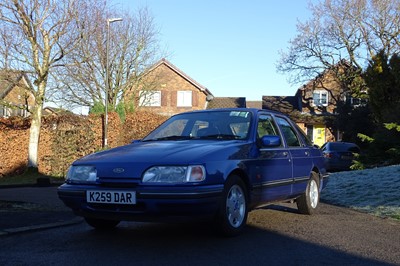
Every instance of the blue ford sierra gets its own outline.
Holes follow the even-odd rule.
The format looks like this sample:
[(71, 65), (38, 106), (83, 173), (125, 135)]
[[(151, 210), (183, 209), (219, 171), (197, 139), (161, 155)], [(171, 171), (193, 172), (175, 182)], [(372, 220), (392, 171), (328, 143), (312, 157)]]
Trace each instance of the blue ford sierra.
[(318, 206), (321, 190), (326, 186), (326, 170), (324, 166), (324, 159), (319, 149), (313, 146), (298, 126), (282, 114), (273, 111), (241, 108), (233, 109), (217, 109), (182, 113), (171, 117), (143, 139), (134, 141), (131, 144), (92, 154), (75, 161), (69, 169), (65, 183), (58, 188), (59, 198), (78, 215), (84, 217), (87, 223), (97, 229), (109, 229), (115, 227), (121, 221), (179, 221), (183, 219), (209, 218), (224, 235), (231, 236), (240, 233), (245, 225), (249, 211), (272, 202), (294, 200), (297, 204), (299, 212), (305, 214), (312, 214)]

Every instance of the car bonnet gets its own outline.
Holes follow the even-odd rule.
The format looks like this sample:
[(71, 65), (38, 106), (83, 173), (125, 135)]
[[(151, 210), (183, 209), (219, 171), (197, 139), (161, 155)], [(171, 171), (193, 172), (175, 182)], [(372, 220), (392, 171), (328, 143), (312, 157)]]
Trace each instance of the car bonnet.
[(147, 142), (140, 142), (89, 155), (75, 162), (74, 165), (92, 165), (96, 166), (98, 177), (133, 177), (140, 178), (145, 170), (152, 166), (159, 165), (178, 165), (201, 164), (206, 164), (207, 161), (226, 160), (232, 152), (238, 149), (238, 141), (217, 141), (201, 140), (195, 141), (169, 141)]

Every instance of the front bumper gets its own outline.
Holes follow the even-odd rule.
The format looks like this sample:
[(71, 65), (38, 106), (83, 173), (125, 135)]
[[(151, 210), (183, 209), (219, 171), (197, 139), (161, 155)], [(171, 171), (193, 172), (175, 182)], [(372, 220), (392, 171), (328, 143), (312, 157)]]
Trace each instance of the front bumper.
[(223, 185), (216, 185), (185, 187), (159, 187), (157, 186), (128, 188), (136, 193), (136, 204), (118, 204), (88, 203), (86, 199), (86, 191), (91, 189), (112, 191), (128, 190), (125, 188), (110, 188), (79, 185), (64, 184), (58, 188), (58, 195), (67, 207), (71, 208), (76, 215), (93, 218), (117, 220), (140, 221), (173, 221), (213, 217), (217, 212), (222, 198)]

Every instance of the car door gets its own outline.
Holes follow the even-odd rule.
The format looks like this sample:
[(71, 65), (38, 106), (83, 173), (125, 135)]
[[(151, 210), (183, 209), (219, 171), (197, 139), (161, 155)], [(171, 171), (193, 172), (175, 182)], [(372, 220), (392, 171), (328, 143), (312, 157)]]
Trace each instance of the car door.
[(270, 114), (260, 114), (258, 120), (257, 131), (257, 135), (259, 151), (255, 169), (256, 173), (254, 182), (255, 181), (261, 189), (259, 190), (260, 194), (259, 197), (262, 202), (285, 199), (291, 192), (291, 184), (293, 179), (292, 174), (292, 163), (289, 150), (284, 145), (283, 140), (279, 146), (269, 147), (262, 146), (261, 138), (266, 135), (271, 135), (280, 136), (279, 131), (275, 122)]
[(310, 148), (304, 141), (305, 136), (301, 135), (298, 131), (297, 127), (292, 124), (286, 117), (276, 116), (276, 120), (285, 138), (291, 157), (293, 165), (293, 182), (291, 194), (295, 195), (303, 193), (307, 185), (307, 181), (309, 180), (313, 164)]

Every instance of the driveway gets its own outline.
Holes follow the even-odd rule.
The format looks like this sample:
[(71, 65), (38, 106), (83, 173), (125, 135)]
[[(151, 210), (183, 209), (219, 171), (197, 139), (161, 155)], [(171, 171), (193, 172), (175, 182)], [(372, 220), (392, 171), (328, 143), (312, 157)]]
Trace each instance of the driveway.
[(380, 265), (400, 265), (400, 221), (383, 219), (344, 208), (323, 204), (315, 216), (300, 215), (292, 204), (272, 206), (251, 212), (249, 216), (248, 226), (242, 235), (232, 238), (217, 237), (205, 224), (156, 224), (123, 222), (116, 230), (105, 232), (97, 232), (84, 223), (77, 225), (15, 235), (2, 238), (0, 244), (0, 265)]

